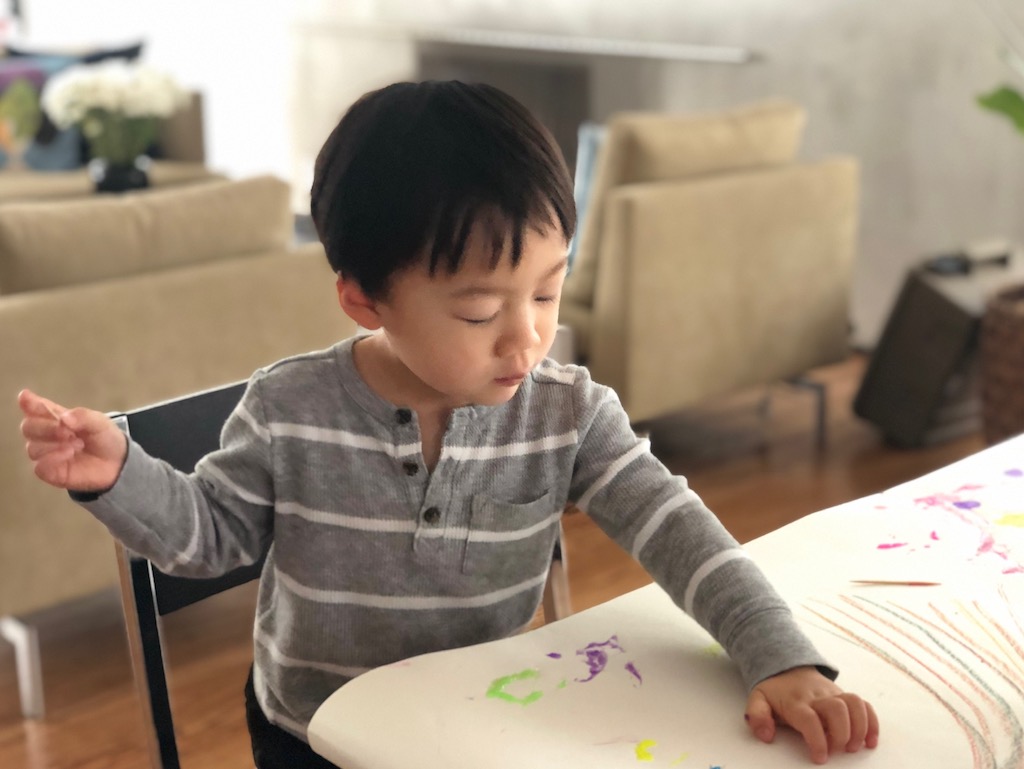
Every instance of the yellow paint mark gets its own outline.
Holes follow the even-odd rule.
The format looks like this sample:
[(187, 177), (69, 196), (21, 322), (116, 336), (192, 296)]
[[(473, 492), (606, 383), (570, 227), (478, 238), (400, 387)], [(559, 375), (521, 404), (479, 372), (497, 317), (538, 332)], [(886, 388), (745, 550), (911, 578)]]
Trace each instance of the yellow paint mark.
[(657, 743), (653, 740), (643, 740), (636, 745), (635, 751), (637, 760), (649, 762), (654, 760), (654, 756), (650, 753), (650, 749), (654, 747)]
[(677, 765), (681, 763), (687, 759), (689, 753), (684, 753), (679, 756), (679, 758), (673, 761), (671, 765)]
[(720, 656), (724, 654), (724, 649), (720, 644), (716, 643), (712, 643), (701, 650), (703, 654), (710, 656)]
[(1002, 525), (1020, 527), (1024, 527), (1024, 514), (1008, 514), (997, 520), (996, 521), (997, 524)]

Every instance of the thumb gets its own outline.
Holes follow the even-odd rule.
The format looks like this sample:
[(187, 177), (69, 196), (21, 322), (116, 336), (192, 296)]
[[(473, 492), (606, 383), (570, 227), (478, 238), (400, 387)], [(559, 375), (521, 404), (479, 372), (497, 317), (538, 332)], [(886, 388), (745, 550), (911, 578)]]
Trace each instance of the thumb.
[(748, 726), (757, 738), (764, 742), (769, 743), (774, 739), (776, 728), (773, 712), (770, 704), (765, 696), (759, 689), (754, 689), (748, 698), (745, 716)]

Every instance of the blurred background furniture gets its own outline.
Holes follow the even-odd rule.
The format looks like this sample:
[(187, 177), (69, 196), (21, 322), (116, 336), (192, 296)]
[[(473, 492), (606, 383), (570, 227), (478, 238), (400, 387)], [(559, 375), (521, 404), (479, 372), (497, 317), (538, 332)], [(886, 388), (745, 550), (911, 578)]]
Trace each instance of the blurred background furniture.
[[(333, 275), (318, 243), (294, 247), (289, 185), (273, 177), (255, 177), (71, 201), (0, 204), (0, 208), (0, 416), (0, 612), (6, 636), (20, 639), (19, 659), (30, 659), (32, 614), (118, 584), (111, 538), (104, 528), (58, 490), (38, 482), (26, 457), (18, 428), (21, 417), (14, 400), (20, 388), (30, 388), (67, 405), (119, 411), (247, 378), (255, 369), (285, 356), (326, 347), (351, 333), (354, 327), (337, 307)], [(23, 710), (39, 716), (43, 701), (26, 700), (23, 690)]]
[[(983, 377), (979, 377), (979, 332), (988, 302), (999, 292), (1024, 282), (1024, 251), (1008, 244), (995, 242), (973, 246), (958, 254), (947, 254), (928, 259), (909, 271), (876, 347), (872, 352), (853, 405), (855, 414), (875, 425), (891, 444), (905, 448), (932, 445), (981, 430)], [(991, 381), (999, 382), (1002, 369), (1009, 373), (1015, 363), (1009, 325), (1000, 322), (991, 328), (987, 358)], [(1004, 438), (1013, 433), (1000, 430)]]
[[(149, 171), (150, 186), (160, 187), (225, 178), (205, 166), (205, 146), (203, 126), (203, 102), (201, 94), (193, 92), (187, 106), (163, 122), (157, 146), (159, 154)], [(71, 169), (42, 171), (29, 168), (0, 168), (0, 204), (19, 201), (68, 199), (93, 195), (96, 191), (85, 165)]]
[(623, 112), (610, 120), (599, 150), (581, 228), (575, 262), (564, 289), (559, 321), (573, 328), (578, 355), (598, 381), (615, 388), (634, 423), (663, 416), (713, 396), (796, 377), (814, 367), (842, 360), (848, 353), (848, 307), (858, 216), (858, 166), (846, 156), (805, 163), (796, 159), (806, 120), (805, 111), (795, 103), (773, 100), (718, 113), (691, 115)]

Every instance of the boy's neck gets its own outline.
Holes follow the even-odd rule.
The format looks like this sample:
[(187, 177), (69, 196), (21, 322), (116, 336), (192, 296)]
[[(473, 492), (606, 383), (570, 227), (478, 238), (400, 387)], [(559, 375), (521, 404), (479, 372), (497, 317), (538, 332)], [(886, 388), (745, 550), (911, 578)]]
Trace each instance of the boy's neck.
[(383, 334), (376, 334), (360, 340), (354, 344), (352, 351), (354, 364), (358, 373), (369, 388), (377, 395), (395, 406), (410, 408), (418, 413), (422, 421), (424, 417), (445, 422), (455, 406), (446, 400), (444, 395), (426, 386), (395, 356)]

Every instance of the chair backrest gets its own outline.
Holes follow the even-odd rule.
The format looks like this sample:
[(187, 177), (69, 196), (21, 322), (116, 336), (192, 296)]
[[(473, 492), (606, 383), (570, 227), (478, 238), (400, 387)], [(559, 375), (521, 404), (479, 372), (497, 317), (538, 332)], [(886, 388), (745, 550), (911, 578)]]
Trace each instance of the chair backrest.
[[(131, 552), (117, 543), (123, 603), (136, 685), (146, 717), (151, 763), (154, 769), (180, 769), (161, 639), (160, 617), (220, 592), (258, 578), (264, 561), (240, 568), (216, 578), (194, 579), (171, 576), (159, 571), (150, 561)], [(199, 458), (219, 447), (221, 428), (241, 397), (245, 387), (244, 381), (113, 416), (115, 422), (151, 455), (164, 460), (179, 470), (191, 472)]]

